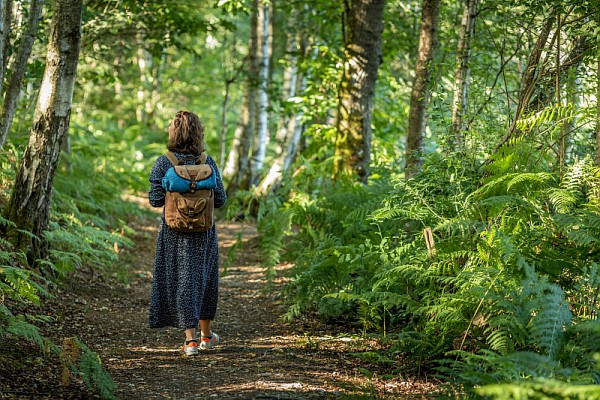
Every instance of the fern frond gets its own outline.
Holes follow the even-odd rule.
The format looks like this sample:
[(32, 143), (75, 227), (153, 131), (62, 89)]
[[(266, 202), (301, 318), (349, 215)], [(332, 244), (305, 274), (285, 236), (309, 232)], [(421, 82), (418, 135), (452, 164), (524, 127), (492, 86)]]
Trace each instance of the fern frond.
[(96, 387), (100, 392), (101, 397), (104, 399), (118, 399), (114, 394), (116, 387), (115, 382), (102, 366), (101, 360), (97, 353), (90, 350), (86, 345), (79, 341), (77, 341), (82, 350), (82, 353), (76, 370), (81, 374), (86, 384), (92, 388)]
[(537, 378), (533, 380), (520, 380), (514, 383), (505, 383), (486, 385), (475, 389), (477, 394), (497, 400), (512, 400), (529, 399), (534, 400), (557, 399), (590, 400), (600, 400), (600, 390), (597, 385), (589, 385), (578, 383), (570, 383), (554, 379)]
[(531, 319), (530, 323), (531, 341), (540, 347), (545, 354), (552, 358), (555, 358), (561, 347), (565, 339), (565, 330), (572, 324), (572, 315), (569, 305), (564, 298), (564, 293), (561, 288), (556, 285), (547, 285), (544, 293), (540, 295), (532, 305), (534, 314)]

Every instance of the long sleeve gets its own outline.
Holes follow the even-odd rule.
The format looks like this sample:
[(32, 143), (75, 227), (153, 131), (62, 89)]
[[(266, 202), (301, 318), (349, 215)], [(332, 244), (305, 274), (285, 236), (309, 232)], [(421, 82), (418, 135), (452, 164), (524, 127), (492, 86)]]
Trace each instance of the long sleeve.
[(150, 205), (154, 207), (162, 207), (165, 202), (165, 191), (162, 187), (162, 179), (166, 173), (168, 161), (165, 156), (160, 156), (155, 162), (151, 170), (149, 180), (151, 185), (148, 197)]
[(223, 181), (216, 163), (212, 157), (207, 157), (207, 163), (211, 165), (216, 174), (216, 178), (217, 184), (216, 188), (214, 192), (214, 204), (215, 208), (221, 208), (225, 204), (227, 199), (226, 192), (224, 188)]

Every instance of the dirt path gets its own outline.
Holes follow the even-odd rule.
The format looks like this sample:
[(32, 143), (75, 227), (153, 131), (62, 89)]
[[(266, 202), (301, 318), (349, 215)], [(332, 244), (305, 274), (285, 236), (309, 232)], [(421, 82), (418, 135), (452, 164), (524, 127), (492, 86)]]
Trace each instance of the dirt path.
[(239, 399), (424, 398), (435, 389), (435, 385), (424, 381), (403, 380), (401, 376), (378, 380), (377, 373), (367, 378), (364, 372), (375, 368), (350, 353), (363, 350), (368, 343), (336, 335), (330, 327), (311, 321), (283, 324), (280, 317), (284, 310), (277, 301), (281, 293), (282, 281), (277, 281), (271, 290), (265, 290), (266, 283), (256, 248), (256, 232), (239, 224), (222, 224), (218, 227), (222, 262), (236, 241), (239, 232), (243, 230), (243, 248), (237, 251), (235, 261), (221, 281), (218, 313), (213, 330), (221, 335), (222, 345), (216, 349), (202, 352), (196, 357), (185, 357), (180, 349), (184, 334), (178, 329), (153, 330), (148, 328), (147, 317), (157, 224), (152, 220), (135, 227), (139, 233), (136, 239), (136, 247), (125, 255), (123, 268), (127, 269), (132, 277), (126, 285), (105, 282), (91, 285), (81, 282), (60, 291), (60, 301), (68, 305), (54, 324), (55, 333), (59, 338), (74, 334), (100, 355), (103, 364), (118, 385), (116, 394), (123, 399), (192, 399), (196, 398)]

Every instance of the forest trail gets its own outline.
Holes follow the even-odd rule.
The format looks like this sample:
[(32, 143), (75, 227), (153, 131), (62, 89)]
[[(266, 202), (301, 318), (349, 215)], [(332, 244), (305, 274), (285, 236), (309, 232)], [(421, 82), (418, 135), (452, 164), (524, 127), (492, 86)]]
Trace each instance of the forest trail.
[(185, 357), (180, 349), (184, 334), (178, 329), (148, 329), (147, 317), (154, 256), (154, 249), (158, 222), (146, 221), (136, 227), (136, 247), (123, 256), (131, 277), (128, 284), (101, 283), (90, 286), (80, 284), (65, 291), (63, 300), (73, 305), (64, 312), (59, 328), (78, 336), (100, 355), (103, 364), (118, 385), (116, 394), (123, 399), (192, 399), (196, 398), (239, 399), (422, 398), (436, 389), (432, 382), (405, 380), (400, 376), (390, 379), (378, 379), (378, 372), (367, 378), (364, 372), (374, 368), (350, 353), (368, 349), (368, 342), (338, 335), (330, 327), (308, 320), (286, 324), (281, 321), (282, 307), (277, 304), (284, 278), (279, 278), (269, 290), (257, 253), (257, 235), (254, 228), (237, 223), (218, 224), (222, 264), (243, 229), (243, 245), (236, 253), (235, 261), (221, 279), (218, 313), (212, 329), (221, 336), (222, 345), (215, 349), (203, 351), (196, 357)]

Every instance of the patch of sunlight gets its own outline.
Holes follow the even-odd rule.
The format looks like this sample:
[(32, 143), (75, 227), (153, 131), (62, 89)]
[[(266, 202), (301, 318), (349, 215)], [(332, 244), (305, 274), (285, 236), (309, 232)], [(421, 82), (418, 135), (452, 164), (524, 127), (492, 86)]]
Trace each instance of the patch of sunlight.
[(157, 347), (151, 348), (146, 346), (142, 346), (140, 347), (134, 347), (128, 348), (128, 350), (147, 353), (147, 352), (154, 353), (170, 352), (175, 353), (180, 353), (182, 349), (170, 347)]

